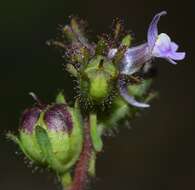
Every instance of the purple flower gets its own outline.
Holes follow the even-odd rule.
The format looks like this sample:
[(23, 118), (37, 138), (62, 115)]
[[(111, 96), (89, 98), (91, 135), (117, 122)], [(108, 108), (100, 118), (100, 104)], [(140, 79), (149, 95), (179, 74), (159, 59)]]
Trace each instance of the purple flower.
[[(130, 75), (138, 71), (145, 63), (150, 62), (153, 58), (157, 57), (159, 58), (163, 58), (169, 61), (170, 63), (175, 64), (177, 60), (183, 60), (185, 57), (185, 52), (177, 52), (179, 46), (174, 42), (171, 41), (170, 37), (166, 34), (164, 33), (158, 34), (158, 30), (157, 25), (160, 19), (160, 17), (167, 14), (165, 10), (155, 15), (149, 27), (147, 37), (147, 43), (142, 44), (138, 46), (127, 49), (127, 50), (121, 63), (121, 73), (123, 74)], [(109, 52), (108, 57), (110, 58), (114, 57), (117, 51), (117, 49), (111, 49)]]
[(174, 42), (171, 41), (170, 37), (166, 34), (164, 33), (158, 34), (158, 30), (157, 25), (159, 20), (162, 15), (166, 15), (167, 14), (166, 11), (162, 11), (162, 12), (156, 15), (155, 16), (152, 21), (149, 27), (148, 32), (148, 45), (151, 51), (152, 55), (152, 57), (157, 57), (167, 59), (170, 63), (175, 64), (176, 64), (175, 60), (183, 60), (185, 57), (185, 52), (177, 52), (179, 46)]
[(185, 58), (185, 52), (176, 52), (178, 49), (178, 45), (174, 42), (172, 42), (170, 38), (167, 34), (163, 33), (161, 33), (158, 37), (155, 43), (155, 45), (152, 52), (153, 57), (158, 57), (167, 59), (170, 63), (174, 64), (178, 64), (173, 60), (181, 60)]
[[(154, 57), (163, 58), (167, 60), (172, 64), (176, 64), (175, 60), (181, 60), (185, 58), (185, 52), (177, 52), (179, 46), (174, 42), (171, 41), (170, 37), (166, 34), (164, 33), (158, 34), (158, 29), (157, 25), (160, 19), (160, 17), (167, 14), (165, 10), (155, 15), (149, 27), (147, 37), (147, 43), (144, 44), (139, 46), (128, 49), (126, 53), (125, 54), (123, 62), (124, 67), (122, 72), (125, 74), (131, 74), (135, 72), (144, 64), (149, 61)], [(132, 65), (131, 67), (127, 69), (127, 66), (131, 64)]]
[[(155, 15), (149, 27), (147, 37), (147, 42), (138, 46), (130, 48), (125, 52), (124, 57), (120, 64), (120, 73), (126, 75), (131, 75), (136, 72), (140, 70), (144, 64), (151, 62), (153, 58), (157, 57), (158, 58), (162, 58), (167, 60), (171, 63), (175, 65), (177, 60), (183, 60), (185, 57), (185, 52), (177, 52), (179, 46), (174, 42), (171, 41), (170, 37), (166, 34), (164, 33), (158, 34), (158, 30), (157, 25), (159, 21), (161, 16), (167, 14), (165, 10)], [(122, 97), (130, 104), (137, 107), (149, 107), (149, 105), (144, 103), (137, 102), (133, 97), (128, 94), (127, 87), (120, 79), (119, 82), (119, 90)], [(110, 59), (114, 57), (117, 51), (117, 49), (111, 49), (108, 54), (108, 58), (110, 58)]]

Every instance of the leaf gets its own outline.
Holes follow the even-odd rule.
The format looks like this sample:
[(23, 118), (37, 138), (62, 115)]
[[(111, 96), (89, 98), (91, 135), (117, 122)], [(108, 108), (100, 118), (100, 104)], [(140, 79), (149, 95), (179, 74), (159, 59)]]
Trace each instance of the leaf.
[(144, 80), (140, 83), (142, 84), (129, 85), (128, 87), (128, 90), (130, 94), (137, 97), (141, 97), (145, 95), (150, 87), (152, 83), (152, 80), (150, 79), (146, 80)]
[(53, 162), (52, 161), (52, 147), (47, 133), (45, 129), (38, 125), (37, 127), (36, 125), (35, 133), (38, 145), (40, 146), (40, 150), (41, 149), (44, 156), (44, 159), (49, 163)]
[(102, 150), (103, 146), (102, 140), (98, 130), (97, 127), (97, 118), (96, 114), (90, 114), (90, 132), (92, 140), (92, 145), (93, 143), (94, 149), (98, 152), (100, 152)]
[(96, 156), (95, 152), (92, 152), (91, 155), (91, 157), (89, 161), (88, 170), (88, 174), (93, 177), (95, 176), (95, 170), (96, 166), (95, 168), (96, 160)]
[(106, 41), (103, 40), (105, 39), (100, 39), (98, 42), (97, 46), (95, 52), (96, 50), (96, 55), (100, 55), (104, 54), (106, 49), (108, 48), (108, 43), (107, 45)]
[(122, 45), (128, 47), (130, 47), (132, 39), (131, 35), (127, 35), (123, 38), (122, 43)]
[(33, 160), (33, 157), (32, 159), (26, 151), (23, 145), (17, 136), (14, 135), (10, 133), (9, 132), (6, 136), (6, 137), (17, 144), (21, 150), (25, 155), (28, 159)]
[(66, 104), (66, 101), (63, 93), (61, 90), (61, 93), (60, 91), (56, 97), (56, 103), (59, 104)]

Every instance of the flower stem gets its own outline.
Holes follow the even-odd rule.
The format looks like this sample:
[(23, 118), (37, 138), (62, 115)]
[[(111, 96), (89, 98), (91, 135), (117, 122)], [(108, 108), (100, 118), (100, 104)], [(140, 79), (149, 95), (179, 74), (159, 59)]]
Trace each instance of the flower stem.
[(84, 190), (87, 180), (88, 175), (89, 161), (91, 157), (91, 155), (93, 151), (91, 139), (90, 132), (90, 123), (88, 118), (85, 123), (84, 130), (84, 143), (83, 150), (80, 156), (80, 158), (76, 166), (74, 176), (73, 182), (71, 188), (68, 190)]

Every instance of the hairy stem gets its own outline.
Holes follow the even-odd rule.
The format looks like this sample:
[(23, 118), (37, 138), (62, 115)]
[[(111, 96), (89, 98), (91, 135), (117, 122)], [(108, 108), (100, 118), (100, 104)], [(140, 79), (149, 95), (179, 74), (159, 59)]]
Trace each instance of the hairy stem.
[(68, 190), (84, 190), (86, 183), (88, 175), (89, 159), (90, 161), (91, 155), (93, 151), (91, 140), (90, 131), (90, 125), (89, 120), (86, 120), (84, 130), (84, 143), (83, 150), (80, 156), (80, 158), (76, 166), (74, 176), (73, 182), (71, 188)]

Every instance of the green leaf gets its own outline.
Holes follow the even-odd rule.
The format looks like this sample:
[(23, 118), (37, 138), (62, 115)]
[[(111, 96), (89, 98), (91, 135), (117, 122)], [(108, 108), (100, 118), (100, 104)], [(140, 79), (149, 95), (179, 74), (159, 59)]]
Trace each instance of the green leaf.
[(48, 163), (52, 163), (52, 147), (47, 133), (45, 129), (38, 125), (35, 130), (36, 130), (35, 133), (38, 145), (39, 145), (42, 152), (44, 156), (44, 159), (47, 160)]
[(97, 127), (97, 118), (96, 114), (90, 114), (90, 132), (92, 140), (92, 145), (93, 143), (94, 149), (98, 152), (100, 152), (102, 150), (103, 146), (102, 140), (98, 130)]
[(159, 96), (158, 92), (152, 92), (146, 97), (145, 102), (149, 102), (155, 98), (157, 98)]
[(56, 103), (59, 104), (65, 104), (66, 102), (63, 92), (61, 90), (61, 93), (60, 91), (56, 97)]
[(124, 104), (117, 108), (114, 109), (112, 113), (107, 120), (103, 122), (98, 125), (98, 130), (99, 128), (103, 131), (100, 132), (102, 133), (105, 131), (103, 130), (108, 130), (113, 129), (117, 127), (119, 127), (122, 125), (118, 125), (119, 122), (124, 119), (130, 114), (129, 110), (129, 106), (126, 104)]
[(11, 133), (7, 133), (6, 135), (7, 139), (8, 139), (16, 143), (16, 144), (20, 144), (20, 141), (17, 136), (16, 136)]
[(70, 26), (66, 25), (63, 29), (63, 32), (64, 36), (68, 41), (73, 42), (77, 41), (76, 35), (72, 32), (72, 28)]
[(75, 34), (78, 41), (87, 46), (88, 45), (88, 41), (86, 37), (85, 39), (84, 29), (85, 29), (84, 27), (78, 19), (79, 18), (73, 17), (70, 22), (71, 28), (74, 34)]
[(150, 79), (146, 80), (144, 80), (140, 83), (142, 84), (129, 85), (128, 88), (129, 93), (134, 96), (140, 97), (144, 96), (150, 87), (152, 83), (152, 80)]
[(25, 155), (28, 159), (33, 160), (26, 151), (23, 145), (17, 136), (14, 135), (10, 133), (9, 132), (6, 136), (6, 137), (14, 142), (18, 145), (21, 150)]
[(69, 72), (72, 76), (77, 77), (78, 77), (78, 73), (75, 67), (71, 64), (67, 64), (66, 67), (67, 72)]
[(91, 157), (89, 161), (88, 170), (88, 174), (93, 177), (95, 176), (95, 168), (96, 160), (96, 156), (95, 152), (92, 152), (91, 155)]
[(117, 19), (115, 22), (114, 27), (114, 39), (118, 39), (120, 35), (121, 34), (123, 29), (123, 24), (122, 26), (121, 20)]
[(122, 45), (128, 47), (130, 47), (132, 39), (131, 35), (127, 35), (123, 38), (122, 43)]
[(35, 134), (37, 142), (44, 156), (43, 161), (44, 159), (47, 163), (48, 168), (53, 169), (56, 173), (60, 174), (65, 172), (66, 170), (66, 165), (62, 164), (56, 157), (55, 153), (55, 149), (53, 149), (52, 145), (46, 130), (42, 127), (38, 125), (37, 125), (35, 130)]
[(70, 25), (71, 23), (71, 27), (74, 32), (74, 33), (82, 35), (82, 25), (81, 27), (78, 21), (78, 18), (74, 17), (71, 19)]
[(103, 55), (104, 54), (106, 49), (108, 46), (108, 45), (104, 39), (100, 39), (97, 44), (96, 51), (95, 49), (96, 55)]

